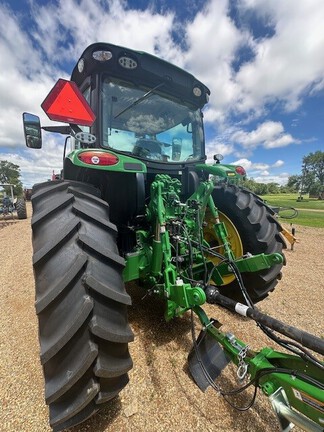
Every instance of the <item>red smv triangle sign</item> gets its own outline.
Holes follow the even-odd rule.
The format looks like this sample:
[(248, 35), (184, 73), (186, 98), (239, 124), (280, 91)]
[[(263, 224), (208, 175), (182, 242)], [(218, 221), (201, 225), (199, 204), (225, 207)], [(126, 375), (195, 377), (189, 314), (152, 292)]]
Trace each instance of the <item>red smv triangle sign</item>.
[(41, 105), (42, 108), (51, 120), (60, 121), (66, 123), (76, 124), (86, 126), (91, 126), (95, 120), (95, 116), (91, 108), (77, 86), (74, 82), (61, 79), (59, 79)]

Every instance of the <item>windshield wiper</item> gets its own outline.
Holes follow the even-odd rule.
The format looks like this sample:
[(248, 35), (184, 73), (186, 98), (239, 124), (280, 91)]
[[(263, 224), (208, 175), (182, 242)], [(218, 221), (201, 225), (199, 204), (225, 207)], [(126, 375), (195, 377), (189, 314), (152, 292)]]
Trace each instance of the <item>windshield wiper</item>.
[(114, 119), (118, 118), (118, 117), (127, 111), (140, 103), (146, 99), (153, 94), (155, 90), (156, 90), (164, 85), (164, 83), (161, 83), (159, 84), (150, 90), (141, 97), (133, 102), (131, 104), (121, 111), (115, 116), (114, 115)]

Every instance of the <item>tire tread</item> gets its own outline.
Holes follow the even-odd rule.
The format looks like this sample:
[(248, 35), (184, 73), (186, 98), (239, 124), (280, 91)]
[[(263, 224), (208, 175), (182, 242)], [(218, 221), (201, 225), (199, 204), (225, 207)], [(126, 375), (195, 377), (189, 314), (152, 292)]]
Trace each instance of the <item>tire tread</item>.
[[(225, 185), (216, 186), (213, 195), (214, 201), (219, 210), (225, 214), (233, 223), (238, 231), (243, 245), (244, 253), (260, 254), (261, 253), (281, 253), (285, 243), (280, 234), (280, 225), (274, 216), (274, 212), (263, 202), (261, 198), (246, 189), (230, 184)], [(282, 264), (278, 264), (268, 269), (250, 273), (242, 273), (242, 277), (246, 288), (253, 302), (258, 302), (265, 298), (275, 287), (278, 281), (281, 277)], [(237, 281), (234, 281), (220, 288), (220, 291), (225, 295), (237, 301), (244, 301)]]
[(40, 354), (45, 380), (45, 399), (49, 406), (50, 424), (55, 432), (83, 422), (117, 394), (128, 382), (127, 372), (132, 368), (132, 362), (128, 349), (128, 342), (133, 340), (134, 336), (127, 319), (127, 305), (131, 305), (131, 300), (125, 289), (122, 274), (125, 264), (124, 259), (119, 255), (116, 242), (117, 232), (116, 226), (109, 221), (109, 205), (100, 198), (100, 191), (91, 185), (65, 179), (36, 185), (33, 189), (32, 201), (33, 211), (32, 225), (34, 254), (33, 261), (36, 286), (36, 297), (35, 306), (39, 323)]

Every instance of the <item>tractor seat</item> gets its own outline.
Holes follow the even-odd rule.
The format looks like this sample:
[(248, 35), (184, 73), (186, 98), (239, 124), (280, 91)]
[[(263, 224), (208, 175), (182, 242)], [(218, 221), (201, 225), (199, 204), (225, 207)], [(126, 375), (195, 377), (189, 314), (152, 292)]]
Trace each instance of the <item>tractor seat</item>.
[(145, 158), (152, 159), (161, 160), (162, 158), (162, 149), (161, 145), (158, 141), (150, 139), (146, 139), (142, 138), (144, 139), (138, 139), (135, 144), (133, 151), (133, 155)]

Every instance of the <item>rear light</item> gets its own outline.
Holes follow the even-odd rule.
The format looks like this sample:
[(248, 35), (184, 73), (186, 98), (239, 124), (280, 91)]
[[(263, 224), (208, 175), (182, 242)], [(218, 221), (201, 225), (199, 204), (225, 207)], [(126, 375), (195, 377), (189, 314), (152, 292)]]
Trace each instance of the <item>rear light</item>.
[(245, 176), (246, 174), (246, 173), (245, 169), (241, 166), (237, 166), (235, 169), (236, 173), (240, 175)]
[(87, 151), (80, 153), (78, 156), (79, 160), (80, 160), (84, 163), (92, 165), (101, 165), (107, 166), (116, 165), (119, 161), (118, 157), (112, 154), (104, 152), (94, 151)]

